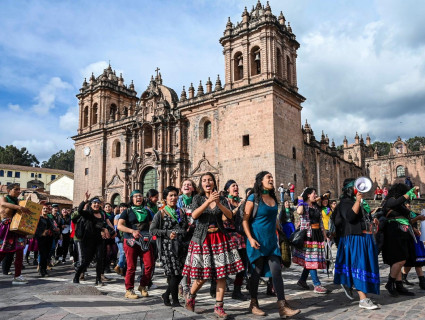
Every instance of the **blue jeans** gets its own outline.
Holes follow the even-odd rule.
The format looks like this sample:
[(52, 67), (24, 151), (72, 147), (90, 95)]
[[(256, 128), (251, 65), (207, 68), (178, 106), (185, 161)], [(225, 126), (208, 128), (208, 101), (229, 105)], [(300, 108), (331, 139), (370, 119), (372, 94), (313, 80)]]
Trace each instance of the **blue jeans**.
[(294, 192), (292, 192), (290, 194), (292, 204), (294, 201)]
[(306, 282), (307, 279), (309, 274), (310, 273), (314, 286), (318, 286), (322, 284), (321, 283), (318, 277), (317, 270), (315, 269), (308, 269), (304, 268), (300, 278), (300, 281)]
[(124, 268), (126, 263), (125, 251), (124, 250), (123, 243), (121, 242), (117, 242), (117, 244), (119, 251), (119, 258), (118, 265), (120, 268)]
[(280, 200), (283, 205), (284, 202), (284, 192), (281, 192), (280, 195)]

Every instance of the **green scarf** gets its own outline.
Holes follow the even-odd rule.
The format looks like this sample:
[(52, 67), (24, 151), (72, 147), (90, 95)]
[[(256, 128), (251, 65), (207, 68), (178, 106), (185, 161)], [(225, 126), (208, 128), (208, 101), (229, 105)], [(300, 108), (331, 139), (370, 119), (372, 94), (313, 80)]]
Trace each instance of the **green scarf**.
[(240, 202), (240, 198), (236, 196), (233, 196), (229, 194), (227, 197), (232, 200), (237, 201), (235, 202)]
[(262, 192), (262, 194), (268, 194), (271, 192), (269, 190), (263, 189)]
[(182, 200), (185, 206), (189, 206), (192, 202), (192, 198), (194, 197), (190, 196), (187, 195), (183, 194), (182, 194)]
[(388, 221), (395, 221), (403, 225), (410, 225), (409, 220), (406, 218), (398, 218), (394, 219), (388, 219)]
[(7, 202), (13, 204), (18, 205), (18, 198), (10, 196), (11, 195), (6, 195), (6, 198)]
[(135, 214), (138, 221), (139, 222), (144, 222), (149, 213), (147, 211), (143, 206), (132, 206), (131, 208), (134, 213)]
[(175, 209), (172, 208), (167, 205), (166, 207), (165, 205), (165, 211), (177, 222), (179, 222), (179, 218)]
[(368, 213), (372, 212), (371, 211), (370, 207), (368, 203), (366, 201), (362, 200), (362, 205), (364, 210)]

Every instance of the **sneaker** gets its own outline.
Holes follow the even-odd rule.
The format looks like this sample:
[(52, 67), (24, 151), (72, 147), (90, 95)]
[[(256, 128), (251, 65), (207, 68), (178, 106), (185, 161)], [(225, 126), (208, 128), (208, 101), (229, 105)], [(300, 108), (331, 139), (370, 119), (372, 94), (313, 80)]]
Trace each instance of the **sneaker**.
[(101, 280), (102, 282), (106, 282), (111, 280), (112, 279), (108, 278), (102, 274), (101, 275)]
[(370, 310), (374, 310), (379, 309), (379, 306), (378, 306), (371, 301), (371, 299), (367, 298), (366, 299), (360, 300), (359, 305), (360, 308), (362, 308)]
[(13, 285), (24, 285), (28, 283), (27, 279), (26, 281), (25, 278), (21, 275), (17, 277), (14, 277), (13, 281), (12, 282)]
[(184, 296), (184, 292), (183, 287), (180, 283), (179, 286), (178, 294), (179, 298), (183, 298)]
[(69, 261), (74, 261), (74, 257), (72, 256), (70, 256)]
[(324, 287), (320, 285), (316, 286), (314, 286), (314, 293), (320, 294), (324, 294), (328, 293), (328, 290)]
[(304, 290), (310, 290), (310, 286), (304, 281), (300, 280), (297, 282), (298, 283), (296, 284)]
[(347, 298), (351, 300), (354, 300), (353, 291), (353, 289), (348, 287), (348, 286), (341, 284), (341, 288), (342, 287)]
[(142, 297), (148, 297), (149, 295), (148, 290), (146, 286), (143, 286), (139, 285), (138, 289), (141, 293)]
[(139, 297), (134, 291), (134, 289), (129, 289), (131, 290), (126, 290), (125, 297), (125, 298), (130, 299), (138, 299)]

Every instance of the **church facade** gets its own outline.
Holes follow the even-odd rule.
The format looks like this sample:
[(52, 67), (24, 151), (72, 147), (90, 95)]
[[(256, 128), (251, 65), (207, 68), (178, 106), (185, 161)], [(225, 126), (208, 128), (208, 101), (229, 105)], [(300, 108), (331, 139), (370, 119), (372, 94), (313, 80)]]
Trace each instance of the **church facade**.
[(323, 133), (320, 141), (316, 140), (309, 123), (301, 124), (301, 104), (306, 100), (297, 90), (297, 51), (300, 45), (282, 13), (278, 16), (273, 15), (270, 6), (258, 3), (249, 11), (245, 8), (240, 22), (234, 24), (229, 20), (220, 41), (225, 59), (224, 84), (218, 76), (213, 83), (209, 78), (204, 85), (200, 82), (197, 88), (192, 84), (178, 95), (174, 90), (166, 86), (158, 70), (141, 96), (136, 94), (133, 83), (126, 85), (122, 76), (117, 76), (110, 65), (101, 75), (85, 80), (77, 97), (79, 101), (79, 126), (75, 141), (75, 176), (74, 203), (80, 203), (87, 189), (93, 195), (102, 195), (105, 200), (116, 204), (127, 200), (132, 189), (140, 189), (145, 194), (151, 187), (161, 191), (168, 185), (179, 186), (185, 178), (192, 178), (196, 183), (204, 172), (214, 173), (221, 190), (228, 179), (235, 179), (243, 190), (253, 185), (256, 174), (263, 170), (270, 171), (275, 178), (276, 188), (281, 183), (294, 183), (299, 194), (305, 186), (315, 186), (320, 193), (330, 190), (336, 197), (340, 192), (345, 177), (355, 177), (365, 174), (365, 159), (373, 151), (370, 145), (357, 140), (357, 144), (338, 151)]

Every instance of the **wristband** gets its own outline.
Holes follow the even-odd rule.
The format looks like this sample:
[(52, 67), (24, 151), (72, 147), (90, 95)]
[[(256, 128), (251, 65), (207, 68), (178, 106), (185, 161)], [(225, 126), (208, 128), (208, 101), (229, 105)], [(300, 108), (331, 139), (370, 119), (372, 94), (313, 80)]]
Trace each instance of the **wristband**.
[(299, 200), (297, 204), (297, 206), (300, 206), (305, 205), (304, 201), (303, 200)]

